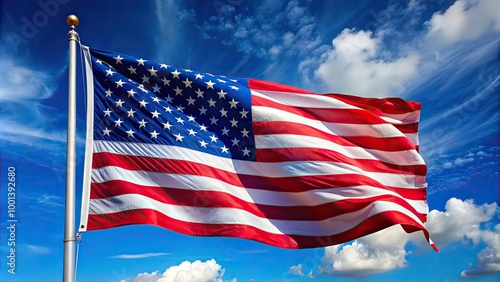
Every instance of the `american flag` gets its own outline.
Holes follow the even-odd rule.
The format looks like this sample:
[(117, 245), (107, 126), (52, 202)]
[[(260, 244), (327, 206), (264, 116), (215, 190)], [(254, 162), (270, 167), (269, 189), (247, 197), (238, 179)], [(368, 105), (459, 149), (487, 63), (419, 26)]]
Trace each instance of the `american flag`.
[(399, 223), (408, 232), (422, 230), (428, 239), (424, 225), (428, 209), (426, 201), (426, 166), (418, 151), (418, 125), (421, 104), (396, 98), (370, 99), (338, 94), (317, 94), (301, 89), (271, 82), (197, 72), (122, 54), (85, 48), (88, 87), (87, 140), (84, 190), (80, 231), (95, 230), (133, 224), (151, 224), (189, 235), (204, 236), (225, 236), (249, 239), (284, 248), (307, 248), (340, 244)]

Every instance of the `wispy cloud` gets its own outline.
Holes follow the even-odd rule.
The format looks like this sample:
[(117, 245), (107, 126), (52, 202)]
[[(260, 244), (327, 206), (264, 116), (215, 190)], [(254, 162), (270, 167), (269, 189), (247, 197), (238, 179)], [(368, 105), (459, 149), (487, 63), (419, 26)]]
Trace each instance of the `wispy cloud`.
[(170, 253), (144, 253), (142, 254), (126, 254), (111, 256), (108, 258), (117, 259), (138, 259), (154, 257), (163, 256), (167, 256), (172, 254)]
[(51, 249), (47, 247), (37, 245), (25, 244), (24, 246), (27, 248), (30, 254), (39, 255), (45, 255), (50, 253), (51, 251)]

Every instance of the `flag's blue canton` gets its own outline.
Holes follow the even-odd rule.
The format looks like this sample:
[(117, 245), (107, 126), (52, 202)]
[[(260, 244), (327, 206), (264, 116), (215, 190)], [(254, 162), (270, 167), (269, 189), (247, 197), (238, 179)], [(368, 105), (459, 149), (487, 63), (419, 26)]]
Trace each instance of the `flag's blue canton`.
[(91, 49), (93, 66), (95, 94), (94, 111), (94, 140), (103, 140), (159, 144), (180, 146), (224, 157), (247, 160), (255, 160), (255, 145), (252, 131), (251, 116), (251, 97), (246, 79), (229, 77), (195, 72), (128, 56), (121, 54), (104, 52)]

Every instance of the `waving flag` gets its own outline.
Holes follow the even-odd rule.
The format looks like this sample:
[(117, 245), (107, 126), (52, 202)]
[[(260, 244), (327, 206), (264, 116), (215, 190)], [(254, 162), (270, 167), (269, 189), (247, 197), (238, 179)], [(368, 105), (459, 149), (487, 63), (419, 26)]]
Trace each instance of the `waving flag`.
[(420, 104), (396, 98), (370, 99), (338, 94), (316, 94), (305, 90), (270, 82), (203, 73), (120, 54), (85, 48), (86, 56), (88, 99), (86, 165), (80, 231), (97, 230), (132, 224), (151, 224), (185, 234), (200, 236), (224, 236), (245, 238), (284, 248), (306, 248), (333, 245), (346, 242), (399, 223), (408, 232), (422, 230), (428, 239), (424, 226), (428, 209), (426, 202), (425, 164), (418, 152), (418, 127)]

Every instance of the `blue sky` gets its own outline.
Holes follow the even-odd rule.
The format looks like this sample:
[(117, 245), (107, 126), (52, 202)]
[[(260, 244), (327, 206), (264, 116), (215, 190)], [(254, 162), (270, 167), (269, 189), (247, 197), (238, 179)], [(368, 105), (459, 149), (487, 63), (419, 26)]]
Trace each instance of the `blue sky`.
[[(420, 133), (421, 152), (428, 165), (428, 200), (430, 211), (427, 227), (441, 252), (435, 254), (421, 239), (420, 234), (407, 235), (397, 226), (340, 246), (301, 250), (285, 250), (242, 239), (190, 237), (151, 226), (131, 226), (85, 233), (79, 251), (78, 281), (175, 281), (190, 276), (195, 281), (452, 281), (463, 279), (482, 281), (500, 280), (499, 169), (499, 87), (500, 13), (493, 0), (465, 1), (423, 0), (401, 1), (253, 1), (231, 0), (199, 1), (119, 1), (20, 0), (0, 2), (0, 201), (0, 281), (58, 281), (62, 277), (67, 99), (67, 58), (68, 52), (66, 16), (74, 12), (80, 19), (79, 33), (83, 44), (96, 48), (124, 53), (199, 71), (275, 81), (319, 92), (346, 93), (369, 97), (395, 96), (422, 102)], [(16, 275), (8, 273), (7, 174), (9, 166), (16, 168)], [(79, 70), (78, 86), (77, 143), (77, 205), (80, 200), (85, 125), (84, 116), (83, 81)]]

